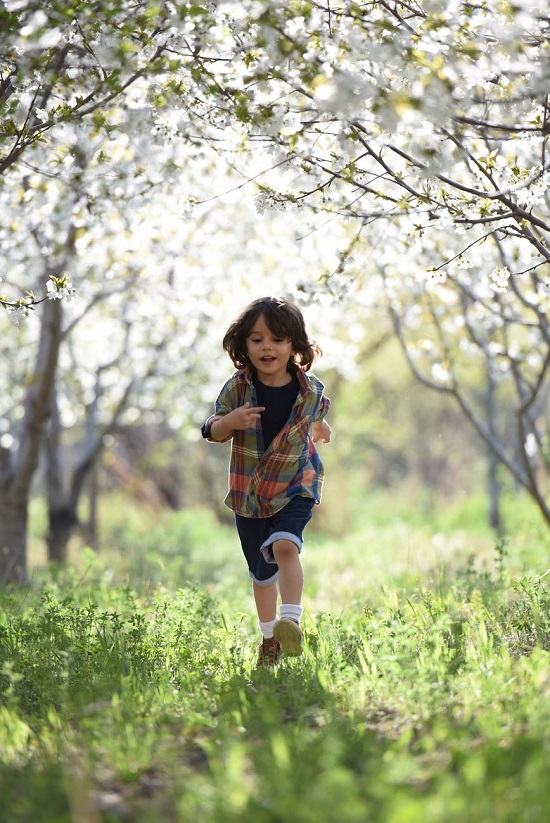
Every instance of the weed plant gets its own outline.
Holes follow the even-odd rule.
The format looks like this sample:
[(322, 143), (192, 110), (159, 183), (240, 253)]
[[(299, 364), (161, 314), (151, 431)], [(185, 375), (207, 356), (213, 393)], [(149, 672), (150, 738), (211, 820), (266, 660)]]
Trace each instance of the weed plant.
[[(185, 551), (188, 569), (197, 569), (197, 579), (183, 580), (180, 559), (174, 573), (165, 554), (166, 576), (137, 585), (149, 568), (144, 564), (124, 582), (124, 569), (88, 553), (84, 571), (69, 568), (45, 574), (27, 589), (5, 590), (0, 597), (0, 823), (124, 823), (283, 823), (546, 823), (550, 818), (550, 595), (544, 570), (525, 567), (517, 574), (516, 547), (503, 540), (487, 554), (489, 562), (460, 555), (444, 564), (436, 552), (411, 563), (395, 551), (383, 571), (361, 544), (364, 532), (347, 541), (320, 540), (314, 548), (318, 572), (310, 568), (303, 657), (283, 661), (274, 671), (254, 669), (258, 636), (251, 613), (250, 591), (228, 562), (208, 586), (198, 560), (204, 547), (191, 540)], [(397, 532), (378, 536), (377, 551), (389, 551)], [(347, 562), (348, 580), (341, 588), (339, 574)], [(149, 534), (147, 554), (157, 552)], [(330, 594), (320, 581), (333, 580)], [(209, 521), (199, 531), (203, 541)]]

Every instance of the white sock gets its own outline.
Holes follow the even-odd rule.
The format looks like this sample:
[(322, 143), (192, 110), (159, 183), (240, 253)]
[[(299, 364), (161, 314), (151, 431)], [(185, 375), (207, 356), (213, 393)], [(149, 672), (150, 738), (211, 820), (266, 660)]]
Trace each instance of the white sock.
[(262, 634), (263, 638), (273, 638), (273, 631), (274, 627), (278, 620), (277, 616), (271, 621), (266, 622), (258, 621), (259, 628)]
[(281, 604), (280, 610), (280, 614), (281, 618), (291, 619), (299, 625), (301, 616), (303, 612), (303, 608), (299, 605), (295, 604)]

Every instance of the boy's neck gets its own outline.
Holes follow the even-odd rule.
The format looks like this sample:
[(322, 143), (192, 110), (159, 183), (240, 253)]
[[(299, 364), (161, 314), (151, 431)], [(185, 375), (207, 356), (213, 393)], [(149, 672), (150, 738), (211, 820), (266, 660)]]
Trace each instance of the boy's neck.
[(256, 373), (256, 379), (262, 384), (269, 387), (282, 387), (288, 384), (292, 381), (292, 376), (288, 370), (285, 374), (281, 375), (262, 375), (262, 377)]

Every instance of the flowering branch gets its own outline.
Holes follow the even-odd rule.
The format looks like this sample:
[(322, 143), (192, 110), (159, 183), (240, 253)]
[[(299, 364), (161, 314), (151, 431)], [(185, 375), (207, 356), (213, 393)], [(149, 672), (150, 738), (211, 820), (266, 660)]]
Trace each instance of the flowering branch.
[(68, 302), (73, 299), (76, 293), (75, 289), (69, 281), (67, 275), (63, 275), (59, 277), (51, 275), (46, 284), (47, 295), (41, 299), (37, 298), (32, 290), (26, 291), (24, 296), (14, 301), (9, 300), (5, 295), (0, 294), (0, 305), (3, 305), (7, 312), (11, 323), (16, 326), (19, 326), (20, 320), (29, 316), (34, 310), (36, 306), (49, 299), (52, 300), (60, 299)]

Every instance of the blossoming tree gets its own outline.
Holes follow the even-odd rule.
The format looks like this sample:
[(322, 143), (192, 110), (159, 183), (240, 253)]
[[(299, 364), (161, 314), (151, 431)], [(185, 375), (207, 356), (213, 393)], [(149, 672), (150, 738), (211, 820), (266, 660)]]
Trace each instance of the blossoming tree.
[[(550, 19), (547, 4), (541, 0), (489, 1), (479, 5), (466, 0), (402, 2), (249, 2), (216, 4), (225, 23), (201, 52), (210, 82), (202, 85), (201, 119), (225, 137), (232, 152), (237, 142), (269, 151), (276, 171), (259, 182), (258, 209), (295, 207), (305, 214), (339, 215), (348, 220), (353, 239), (327, 286), (346, 280), (381, 279), (395, 329), (413, 371), (425, 384), (454, 398), (495, 457), (530, 494), (550, 524), (550, 506), (545, 488), (549, 467), (547, 403), (550, 360), (550, 219), (548, 139), (550, 132), (549, 80)], [(495, 423), (497, 409), (506, 409), (508, 420), (501, 428)], [(476, 382), (482, 374), (486, 387), (480, 402)]]
[[(0, 197), (7, 220), (2, 223), (3, 252), (10, 266), (4, 269), (0, 299), (14, 325), (31, 313), (39, 315), (39, 327), (25, 326), (11, 342), (10, 353), (14, 365), (3, 377), (7, 390), (2, 393), (2, 428), (0, 444), (0, 580), (25, 580), (28, 495), (50, 419), (55, 422), (59, 400), (57, 379), (61, 346), (76, 323), (97, 303), (122, 293), (130, 300), (134, 297), (134, 314), (139, 312), (134, 283), (144, 268), (128, 259), (132, 244), (121, 250), (120, 239), (110, 261), (81, 258), (99, 225), (122, 211), (114, 205), (138, 198), (143, 214), (145, 195), (170, 173), (170, 161), (147, 165), (154, 151), (144, 153), (140, 140), (140, 125), (154, 109), (155, 79), (158, 73), (194, 60), (191, 49), (182, 44), (180, 59), (170, 54), (171, 42), (190, 25), (189, 16), (200, 20), (199, 7), (177, 9), (171, 4), (129, 4), (113, 0), (97, 7), (84, 2), (6, 2), (0, 5), (1, 40), (0, 53)], [(81, 302), (75, 316), (64, 322), (64, 298), (75, 295), (68, 273), (74, 271), (79, 264)], [(126, 346), (117, 340), (102, 361), (96, 362), (96, 372), (104, 374), (108, 358), (118, 349), (121, 364)], [(50, 515), (62, 507), (55, 481), (50, 484)], [(149, 353), (151, 357), (173, 330), (157, 335)], [(101, 442), (100, 429), (86, 445), (88, 457)], [(128, 226), (114, 221), (112, 228), (124, 238)], [(120, 402), (128, 394), (121, 385)], [(50, 444), (56, 429), (49, 426)], [(24, 378), (18, 382), (12, 378), (18, 372)], [(13, 349), (14, 343), (20, 354), (13, 359)], [(124, 327), (124, 310), (119, 318)]]
[[(9, 272), (3, 272), (1, 301), (15, 321), (43, 300), (34, 374), (20, 405), (24, 412), (15, 446), (0, 445), (0, 574), (16, 579), (25, 575), (24, 538), (28, 495), (50, 410), (62, 334), (62, 296), (72, 295), (71, 252), (91, 228), (87, 217), (115, 197), (124, 198), (129, 178), (117, 169), (129, 167), (126, 152), (134, 150), (135, 183), (149, 189), (179, 175), (191, 156), (207, 144), (258, 187), (257, 210), (298, 208), (300, 222), (313, 231), (334, 215), (348, 221), (349, 241), (334, 269), (324, 277), (322, 288), (340, 292), (350, 278), (361, 283), (377, 278), (387, 298), (397, 334), (416, 373), (436, 389), (452, 394), (503, 465), (530, 491), (546, 518), (550, 519), (540, 471), (548, 462), (545, 416), (541, 411), (548, 376), (549, 224), (547, 139), (550, 132), (547, 4), (541, 0), (491, 0), (479, 5), (466, 0), (394, 2), (244, 0), (190, 3), (109, 0), (101, 4), (4, 0), (0, 7), (0, 194), (12, 220), (2, 228), (14, 248), (25, 231), (17, 212), (39, 202), (40, 226), (25, 236), (36, 245), (34, 256), (11, 257)], [(509, 385), (515, 393), (516, 438), (507, 452), (502, 437), (473, 405), (467, 367), (460, 360), (468, 351), (485, 367), (489, 395), (499, 386), (499, 404), (510, 404)], [(160, 157), (150, 143), (151, 132), (159, 143), (188, 147), (183, 154)], [(67, 197), (51, 196), (38, 178), (64, 178)], [(104, 147), (123, 136), (129, 141), (119, 157)], [(86, 176), (92, 144), (92, 166), (100, 176), (91, 187)], [(124, 281), (125, 267), (114, 266), (115, 277)], [(315, 291), (320, 284), (304, 283), (303, 289)]]

